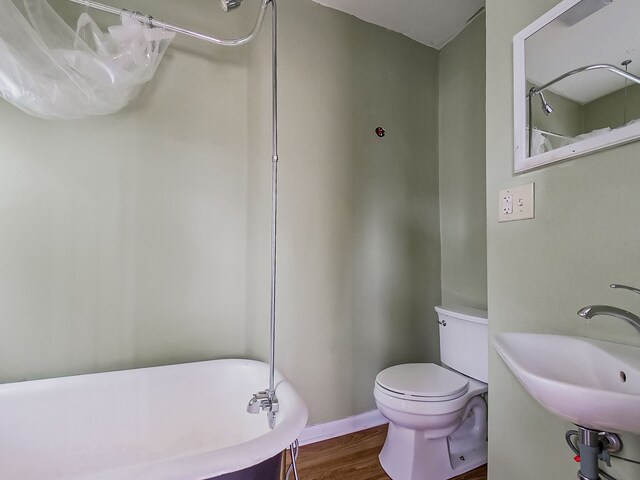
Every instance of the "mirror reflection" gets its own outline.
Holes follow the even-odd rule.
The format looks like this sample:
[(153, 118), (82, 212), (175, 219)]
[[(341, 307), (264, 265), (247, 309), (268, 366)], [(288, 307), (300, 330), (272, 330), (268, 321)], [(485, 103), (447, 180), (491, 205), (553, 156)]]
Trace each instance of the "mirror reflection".
[(536, 156), (584, 140), (600, 136), (640, 121), (640, 37), (636, 24), (640, 14), (640, 2), (636, 0), (582, 0), (525, 40), (525, 55), (527, 134), (526, 157)]

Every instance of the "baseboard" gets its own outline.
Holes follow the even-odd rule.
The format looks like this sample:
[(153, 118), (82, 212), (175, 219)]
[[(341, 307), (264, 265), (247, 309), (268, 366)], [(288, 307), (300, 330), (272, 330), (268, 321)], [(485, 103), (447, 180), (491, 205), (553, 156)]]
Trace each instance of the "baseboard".
[(335, 421), (326, 423), (307, 426), (300, 435), (299, 440), (301, 446), (310, 444), (352, 433), (388, 423), (388, 421), (377, 409), (367, 412)]

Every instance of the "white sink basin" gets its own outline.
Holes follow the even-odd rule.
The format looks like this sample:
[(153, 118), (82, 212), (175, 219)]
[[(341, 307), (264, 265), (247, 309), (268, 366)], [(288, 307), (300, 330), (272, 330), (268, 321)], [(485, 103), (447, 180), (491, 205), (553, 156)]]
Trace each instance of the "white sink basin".
[(532, 397), (548, 410), (560, 417), (577, 425), (596, 430), (640, 434), (640, 347), (578, 337), (522, 333), (504, 333), (494, 336), (494, 346), (507, 365)]

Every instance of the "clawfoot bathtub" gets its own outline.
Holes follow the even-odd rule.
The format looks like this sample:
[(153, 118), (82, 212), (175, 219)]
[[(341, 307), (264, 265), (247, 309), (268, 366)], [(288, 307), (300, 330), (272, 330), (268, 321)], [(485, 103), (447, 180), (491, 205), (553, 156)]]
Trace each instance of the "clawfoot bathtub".
[(0, 385), (0, 476), (5, 480), (200, 480), (208, 479), (241, 480), (265, 480), (277, 477), (279, 454), (297, 438), (307, 422), (307, 408), (290, 383), (280, 375), (276, 375), (276, 391), (280, 404), (275, 430), (269, 429), (266, 414), (252, 415), (246, 413), (246, 406), (253, 393), (264, 388), (268, 378), (269, 366), (263, 363), (247, 360), (215, 360), (210, 361), (14, 383)]

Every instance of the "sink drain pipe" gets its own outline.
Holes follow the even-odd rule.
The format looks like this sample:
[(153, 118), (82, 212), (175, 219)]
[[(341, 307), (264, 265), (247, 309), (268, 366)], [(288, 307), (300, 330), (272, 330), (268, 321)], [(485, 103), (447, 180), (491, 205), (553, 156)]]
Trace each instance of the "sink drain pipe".
[[(566, 433), (565, 437), (570, 447), (577, 455), (576, 460), (580, 462), (580, 469), (577, 475), (578, 480), (602, 480), (601, 474), (607, 479), (614, 479), (599, 469), (599, 460), (603, 461), (610, 467), (610, 453), (618, 452), (621, 448), (621, 443), (619, 438), (616, 434), (589, 429), (584, 427), (578, 426), (578, 430), (571, 430)], [(578, 437), (577, 447), (571, 439), (574, 435)]]
[(599, 457), (601, 450), (601, 444), (598, 432), (580, 427), (579, 426), (578, 446), (580, 461), (580, 469), (578, 473), (578, 479), (583, 480), (600, 480), (599, 471)]

